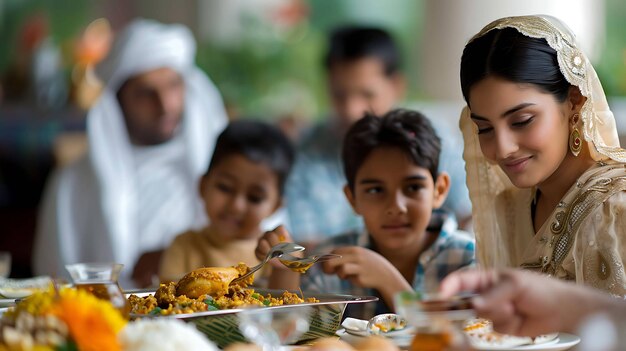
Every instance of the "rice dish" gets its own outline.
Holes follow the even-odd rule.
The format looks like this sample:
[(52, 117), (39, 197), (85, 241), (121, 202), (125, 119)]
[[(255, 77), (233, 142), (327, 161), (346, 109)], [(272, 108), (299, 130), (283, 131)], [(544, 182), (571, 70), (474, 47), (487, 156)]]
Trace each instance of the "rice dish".
[(191, 350), (216, 351), (219, 349), (192, 325), (183, 322), (175, 319), (145, 319), (130, 323), (119, 333), (119, 339), (123, 350), (128, 351), (150, 351)]

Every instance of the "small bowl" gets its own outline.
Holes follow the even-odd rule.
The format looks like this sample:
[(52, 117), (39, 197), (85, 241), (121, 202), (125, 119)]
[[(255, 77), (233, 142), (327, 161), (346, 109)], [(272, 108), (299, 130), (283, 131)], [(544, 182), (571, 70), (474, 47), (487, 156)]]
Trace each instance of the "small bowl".
[(406, 319), (397, 314), (390, 313), (388, 314), (382, 314), (375, 316), (369, 320), (366, 329), (369, 335), (381, 335), (387, 337), (399, 337), (412, 334), (413, 328), (409, 327)]

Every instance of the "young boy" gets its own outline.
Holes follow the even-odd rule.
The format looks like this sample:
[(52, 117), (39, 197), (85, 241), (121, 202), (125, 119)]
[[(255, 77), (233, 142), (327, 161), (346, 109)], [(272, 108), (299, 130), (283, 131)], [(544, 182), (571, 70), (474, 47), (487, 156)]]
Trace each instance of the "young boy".
[[(449, 176), (444, 172), (438, 172), (440, 141), (428, 120), (420, 113), (407, 110), (394, 110), (381, 117), (367, 116), (355, 123), (346, 135), (343, 146), (343, 164), (347, 182), (344, 192), (354, 211), (363, 218), (367, 231), (349, 233), (329, 239), (315, 250), (324, 253), (330, 252), (343, 256), (315, 266), (303, 279), (301, 288), (326, 292), (376, 295), (382, 298), (373, 310), (351, 311), (352, 316), (368, 317), (393, 310), (393, 296), (398, 292), (412, 289), (425, 292), (437, 292), (440, 281), (449, 273), (474, 263), (474, 242), (468, 234), (458, 231), (453, 218), (438, 210), (444, 202), (450, 186)], [(279, 236), (288, 237), (282, 227), (264, 235), (259, 242), (257, 257), (262, 257), (269, 247), (279, 241)], [(297, 288), (300, 276), (291, 273), (290, 280), (276, 280), (285, 288)]]
[(160, 268), (159, 276), (162, 281), (176, 281), (191, 270), (206, 266), (231, 266), (243, 262), (250, 266), (260, 263), (255, 256), (255, 248), (262, 233), (260, 223), (282, 205), (283, 186), (294, 160), (294, 151), (287, 137), (275, 127), (259, 121), (242, 120), (233, 122), (219, 135), (208, 170), (201, 180), (199, 189), (210, 224), (200, 231), (190, 231), (177, 236), (164, 254)]

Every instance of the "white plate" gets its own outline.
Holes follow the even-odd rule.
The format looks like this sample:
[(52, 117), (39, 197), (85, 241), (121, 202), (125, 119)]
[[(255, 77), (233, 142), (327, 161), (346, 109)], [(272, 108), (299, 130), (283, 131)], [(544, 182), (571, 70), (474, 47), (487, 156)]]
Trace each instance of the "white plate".
[[(578, 344), (581, 341), (579, 337), (571, 334), (563, 333), (559, 333), (558, 339), (543, 344), (535, 345), (520, 346), (511, 348), (476, 348), (477, 351), (556, 351), (567, 350)], [(345, 329), (341, 328), (335, 334), (340, 337), (341, 340), (353, 345), (360, 341), (363, 337), (348, 333)], [(406, 348), (410, 346), (411, 338), (398, 338), (400, 339), (391, 338), (390, 340), (394, 342), (399, 348)]]
[(0, 298), (0, 308), (3, 307), (13, 306), (15, 303), (15, 299), (10, 299)]
[(511, 348), (485, 348), (483, 347), (475, 348), (475, 350), (482, 351), (550, 351), (556, 351), (567, 350), (576, 345), (580, 342), (580, 338), (574, 335), (565, 333), (559, 333), (558, 337), (556, 340), (541, 344), (535, 345), (531, 345), (519, 346)]
[[(391, 339), (398, 338), (404, 338), (409, 337), (409, 338), (413, 337), (414, 333), (415, 333), (414, 328), (409, 326), (403, 329), (379, 334), (378, 335), (386, 337)], [(360, 330), (348, 328), (344, 327), (345, 332), (354, 336), (362, 337), (366, 337), (370, 335), (368, 331), (364, 330)]]
[(31, 295), (38, 290), (35, 288), (0, 288), (0, 295), (3, 296), (8, 299), (13, 299), (13, 300), (26, 297)]
[(46, 276), (39, 276), (34, 278), (22, 279), (0, 279), (0, 296), (7, 299), (17, 299), (26, 297), (41, 289), (47, 289), (52, 282), (51, 278)]
[[(343, 328), (337, 330), (336, 335), (340, 337), (340, 339), (352, 345), (356, 344), (366, 336), (361, 336), (349, 333)], [(410, 335), (405, 337), (399, 337), (387, 338), (390, 340), (400, 348), (408, 348), (410, 345), (412, 340), (412, 336)]]

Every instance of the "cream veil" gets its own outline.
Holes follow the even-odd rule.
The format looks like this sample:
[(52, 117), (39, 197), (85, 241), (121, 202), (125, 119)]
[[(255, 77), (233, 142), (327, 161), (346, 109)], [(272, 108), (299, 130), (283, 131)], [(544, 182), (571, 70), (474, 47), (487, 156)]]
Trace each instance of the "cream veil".
[[(576, 44), (574, 33), (556, 17), (542, 16), (523, 16), (502, 18), (489, 24), (473, 37), (470, 42), (495, 29), (514, 28), (524, 35), (535, 38), (543, 38), (557, 53), (558, 61), (561, 71), (569, 83), (578, 87), (587, 100), (581, 110), (582, 131), (592, 156), (596, 160), (612, 159), (616, 161), (626, 162), (626, 150), (620, 148), (614, 117), (609, 108), (602, 86), (592, 65)], [(466, 163), (467, 181), (473, 208), (473, 219), (477, 242), (478, 259), (483, 267), (510, 266), (511, 261), (501, 234), (507, 231), (501, 227), (509, 221), (496, 221), (494, 217), (498, 214), (495, 198), (504, 191), (515, 191), (531, 193), (532, 189), (521, 189), (514, 187), (499, 166), (490, 163), (482, 154), (475, 124), (471, 121), (469, 108), (465, 107), (461, 114), (460, 125), (464, 138), (464, 159)]]

